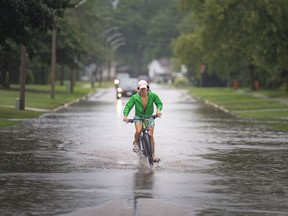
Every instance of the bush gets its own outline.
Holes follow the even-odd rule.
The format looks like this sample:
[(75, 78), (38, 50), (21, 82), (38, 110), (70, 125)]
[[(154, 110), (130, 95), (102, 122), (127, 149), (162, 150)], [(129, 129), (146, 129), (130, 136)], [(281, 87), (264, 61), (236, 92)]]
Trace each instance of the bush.
[(175, 87), (179, 88), (183, 87), (187, 87), (189, 84), (189, 80), (185, 77), (176, 77), (174, 81), (174, 83)]

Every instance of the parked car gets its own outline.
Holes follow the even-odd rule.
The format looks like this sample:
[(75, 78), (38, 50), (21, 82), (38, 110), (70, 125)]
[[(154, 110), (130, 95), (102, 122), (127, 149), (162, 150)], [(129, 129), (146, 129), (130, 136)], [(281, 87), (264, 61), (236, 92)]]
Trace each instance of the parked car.
[(117, 88), (116, 89), (116, 98), (119, 99), (122, 97), (129, 97), (138, 92), (137, 88), (138, 86), (138, 79), (134, 78), (122, 78)]
[(114, 81), (115, 88), (118, 88), (118, 86), (122, 78), (123, 79), (130, 78), (130, 74), (128, 73), (118, 73), (116, 76), (116, 77)]

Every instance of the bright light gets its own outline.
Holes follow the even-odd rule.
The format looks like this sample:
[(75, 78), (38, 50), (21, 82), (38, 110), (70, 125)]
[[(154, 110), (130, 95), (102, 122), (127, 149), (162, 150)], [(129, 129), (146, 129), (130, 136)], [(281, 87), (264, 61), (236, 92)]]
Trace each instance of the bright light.
[(114, 84), (117, 85), (121, 82), (117, 79), (115, 81), (114, 79)]
[(122, 94), (120, 93), (117, 94), (119, 99), (120, 98), (122, 97)]
[[(122, 101), (121, 100), (117, 100), (117, 114), (121, 114), (122, 112)], [(119, 96), (119, 95), (118, 94), (118, 96)]]
[(122, 91), (122, 89), (121, 88), (117, 88), (117, 92), (121, 93)]

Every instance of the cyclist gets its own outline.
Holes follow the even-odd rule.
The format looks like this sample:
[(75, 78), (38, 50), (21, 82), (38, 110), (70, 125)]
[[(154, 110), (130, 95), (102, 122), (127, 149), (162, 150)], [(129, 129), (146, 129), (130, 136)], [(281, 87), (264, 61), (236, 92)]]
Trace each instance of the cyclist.
[[(163, 105), (161, 100), (155, 92), (150, 91), (148, 83), (144, 80), (140, 80), (138, 83), (138, 93), (132, 95), (126, 104), (123, 113), (124, 116), (123, 119), (124, 122), (128, 122), (128, 116), (131, 109), (135, 106), (135, 118), (140, 118), (147, 117), (153, 115), (154, 111), (154, 103), (157, 108), (156, 114), (159, 118), (162, 114), (161, 112)], [(155, 148), (154, 133), (154, 129), (155, 125), (154, 118), (149, 118), (146, 122), (147, 128), (149, 128), (151, 139), (153, 155), (153, 162), (159, 162), (160, 158), (155, 157)], [(140, 151), (139, 144), (139, 140), (142, 127), (141, 121), (135, 120), (135, 133), (133, 145), (133, 150), (136, 154)]]

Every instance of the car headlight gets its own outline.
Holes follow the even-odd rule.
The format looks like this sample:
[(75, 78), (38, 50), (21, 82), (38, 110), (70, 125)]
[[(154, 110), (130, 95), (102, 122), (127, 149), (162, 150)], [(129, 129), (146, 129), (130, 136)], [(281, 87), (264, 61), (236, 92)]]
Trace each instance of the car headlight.
[(121, 82), (117, 79), (115, 79), (114, 82), (115, 85), (117, 85)]
[(122, 91), (122, 89), (121, 88), (117, 88), (117, 92), (121, 93)]

